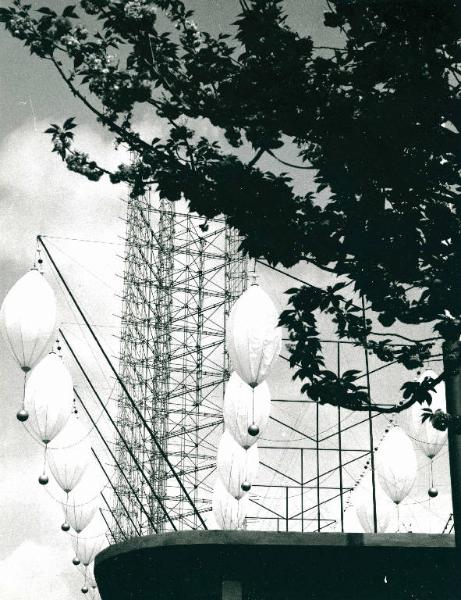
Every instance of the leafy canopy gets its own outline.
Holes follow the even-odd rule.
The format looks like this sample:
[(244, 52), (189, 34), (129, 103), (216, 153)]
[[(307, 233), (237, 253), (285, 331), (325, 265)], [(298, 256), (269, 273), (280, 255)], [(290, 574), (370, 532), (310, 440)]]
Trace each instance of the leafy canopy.
[[(70, 169), (96, 181), (107, 175), (113, 183), (127, 182), (134, 197), (155, 184), (162, 197), (174, 202), (184, 195), (193, 210), (210, 219), (222, 212), (243, 237), (242, 248), (250, 256), (287, 267), (304, 261), (339, 276), (338, 283), (326, 289), (306, 285), (290, 290), (289, 309), (282, 313), (280, 322), (288, 328), (291, 344), (290, 361), (306, 392), (315, 400), (368, 411), (369, 391), (357, 383), (360, 374), (354, 370), (339, 376), (325, 368), (316, 320), (319, 313), (331, 315), (340, 338), (351, 340), (386, 363), (397, 361), (409, 369), (420, 368), (433, 350), (437, 337), (455, 341), (461, 332), (459, 147), (461, 62), (460, 9), (456, 0), (327, 0), (324, 25), (338, 31), (344, 43), (336, 48), (315, 47), (313, 40), (290, 27), (281, 0), (241, 0), (233, 34), (212, 35), (198, 29), (186, 0), (87, 0), (65, 7), (61, 14), (16, 0), (7, 8), (0, 9), (0, 21), (39, 58), (52, 62), (71, 92), (82, 101), (102, 125), (113, 133), (115, 142), (127, 146), (136, 158), (111, 173), (74, 146), (74, 119), (49, 127), (54, 150)], [(423, 340), (376, 336), (359, 300), (376, 312), (381, 325), (434, 323), (436, 337)], [(133, 125), (135, 112), (144, 105), (169, 126), (163, 139), (144, 140)], [(373, 405), (378, 410), (401, 410), (416, 401), (430, 400), (431, 379), (419, 384), (406, 382), (401, 403), (391, 409)], [(273, 173), (257, 165), (266, 154), (289, 166), (288, 173)], [(205, 120), (222, 131), (222, 143), (197, 133), (197, 123)], [(283, 158), (286, 149), (296, 149), (298, 157), (295, 166)], [(302, 185), (294, 185), (293, 172), (297, 172)]]

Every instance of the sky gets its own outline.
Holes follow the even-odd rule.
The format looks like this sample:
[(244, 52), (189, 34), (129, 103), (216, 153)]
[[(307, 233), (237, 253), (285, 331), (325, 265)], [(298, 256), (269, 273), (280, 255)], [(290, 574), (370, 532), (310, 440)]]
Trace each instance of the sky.
[[(78, 123), (78, 144), (110, 168), (127, 158), (122, 151), (115, 152), (106, 133), (93, 122), (92, 118), (67, 92), (58, 76), (47, 63), (31, 58), (28, 52), (2, 30), (0, 37), (0, 301), (4, 297), (11, 285), (32, 266), (36, 247), (35, 235), (43, 234), (75, 292), (82, 302), (110, 355), (117, 355), (117, 316), (120, 312), (120, 295), (124, 230), (125, 190), (119, 186), (113, 186), (105, 179), (95, 184), (67, 171), (56, 155), (51, 154), (49, 137), (42, 133), (51, 121), (59, 123), (69, 116), (75, 116)], [(60, 529), (63, 514), (52, 493), (37, 484), (43, 458), (43, 450), (16, 420), (15, 415), (21, 400), (22, 374), (9, 354), (4, 342), (0, 340), (1, 419), (0, 423), (0, 597), (10, 600), (70, 600), (81, 597), (82, 574), (70, 563), (74, 553), (68, 539)], [(321, 27), (324, 0), (287, 0), (290, 19), (303, 33), (310, 32), (319, 40), (336, 43), (334, 35)], [(225, 30), (238, 12), (237, 0), (190, 0), (187, 4), (198, 9), (197, 22), (202, 29)], [(48, 269), (46, 274), (58, 297), (60, 319), (69, 329), (73, 342), (83, 345), (83, 334), (52, 273)], [(261, 281), (270, 293), (279, 309), (283, 308), (283, 291), (291, 285), (284, 277), (261, 271)], [(381, 397), (395, 398), (398, 393), (400, 373), (392, 370), (375, 378), (372, 383)], [(92, 366), (108, 395), (113, 385), (106, 369), (96, 359)], [(160, 125), (147, 113), (140, 123), (141, 130), (152, 136), (162, 132)], [(445, 511), (447, 487), (446, 455), (437, 468)], [(320, 273), (298, 269), (294, 273), (318, 283), (321, 279)], [(356, 366), (357, 354), (344, 355), (344, 365)], [(426, 481), (420, 481), (418, 491), (424, 496)], [(75, 385), (82, 385), (81, 376), (73, 372)], [(60, 0), (49, 0), (49, 6), (66, 5)], [(97, 240), (98, 244), (75, 240)], [(7, 5), (6, 0), (0, 0), (0, 5)], [(30, 0), (39, 7), (43, 3)]]

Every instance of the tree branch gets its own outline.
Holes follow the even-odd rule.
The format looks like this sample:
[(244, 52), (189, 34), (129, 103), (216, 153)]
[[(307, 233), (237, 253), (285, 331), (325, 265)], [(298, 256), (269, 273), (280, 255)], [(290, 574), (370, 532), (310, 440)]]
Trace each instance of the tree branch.
[(331, 50), (343, 52), (347, 52), (346, 51), (344, 48), (337, 47), (323, 46), (315, 46), (315, 44), (312, 48), (315, 50), (323, 50), (323, 49), (327, 50)]
[(371, 410), (381, 414), (400, 413), (407, 409), (416, 403), (416, 398), (412, 398), (407, 401), (401, 404), (389, 406), (376, 404), (364, 404), (359, 407), (353, 409), (356, 411), (362, 412)]
[(285, 161), (276, 156), (272, 150), (266, 150), (266, 152), (280, 163), (290, 167), (293, 168), (305, 170), (315, 170), (316, 168), (312, 166), (310, 166), (296, 165)]
[(81, 100), (84, 105), (100, 119), (102, 123), (108, 126), (112, 131), (116, 133), (126, 141), (134, 145), (141, 145), (145, 150), (152, 151), (152, 146), (136, 135), (131, 133), (118, 125), (113, 121), (109, 119), (100, 111), (90, 103), (87, 99), (72, 83), (69, 77), (66, 76), (58, 61), (51, 55), (50, 59), (60, 75), (71, 91), (74, 96)]
[(255, 165), (258, 160), (259, 160), (266, 150), (261, 148), (258, 151), (253, 158), (248, 164), (247, 166), (251, 167)]
[[(95, 162), (97, 169), (106, 174), (109, 176), (113, 176), (115, 174), (114, 173), (102, 167), (94, 161), (92, 162)], [(67, 151), (74, 156), (78, 156), (78, 152), (74, 150), (71, 148), (67, 148)]]
[(440, 340), (443, 338), (439, 337), (433, 337), (421, 339), (414, 339), (394, 332), (384, 333), (374, 332), (370, 332), (369, 336), (370, 335), (385, 337), (391, 336), (392, 337), (396, 337), (404, 340), (411, 343), (421, 343)]

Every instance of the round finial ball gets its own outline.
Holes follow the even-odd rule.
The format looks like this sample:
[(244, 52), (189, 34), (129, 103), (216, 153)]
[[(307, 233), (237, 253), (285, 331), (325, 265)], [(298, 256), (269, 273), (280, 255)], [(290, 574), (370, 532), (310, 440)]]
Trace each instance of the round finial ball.
[(432, 488), (429, 488), (428, 493), (429, 497), (434, 498), (438, 496), (438, 489), (434, 487), (430, 487)]
[(49, 480), (48, 476), (45, 474), (41, 474), (43, 475), (40, 475), (38, 480), (40, 485), (44, 485), (48, 484)]
[(241, 487), (242, 491), (247, 492), (252, 488), (250, 487), (252, 487), (250, 483), (246, 481), (244, 481), (241, 485)]
[(88, 591), (88, 587), (84, 586), (81, 588), (81, 592), (84, 594), (87, 594), (89, 590)]
[(27, 411), (23, 408), (18, 411), (16, 415), (17, 420), (21, 422), (26, 422), (29, 417), (29, 415)]
[(78, 566), (80, 564), (80, 560), (76, 557), (74, 557), (72, 561), (72, 563), (76, 566)]
[(70, 530), (70, 525), (66, 522), (64, 522), (61, 526), (62, 531), (67, 532)]
[(260, 430), (259, 431), (259, 427), (255, 424), (253, 422), (248, 428), (248, 434), (254, 437), (258, 435)]

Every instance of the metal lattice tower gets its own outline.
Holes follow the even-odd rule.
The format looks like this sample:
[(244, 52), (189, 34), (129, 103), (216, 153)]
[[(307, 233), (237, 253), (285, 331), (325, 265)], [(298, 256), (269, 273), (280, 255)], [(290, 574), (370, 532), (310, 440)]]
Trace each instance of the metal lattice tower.
[[(222, 402), (225, 382), (228, 377), (228, 362), (225, 350), (225, 327), (230, 308), (247, 286), (247, 262), (238, 250), (239, 238), (221, 219), (210, 222), (205, 231), (200, 228), (202, 219), (186, 212), (178, 212), (171, 203), (146, 196), (132, 199), (128, 202), (120, 360), (120, 374), (132, 397), (153, 431), (201, 515), (211, 509), (211, 487), (209, 478), (215, 467), (217, 441), (222, 428)], [(161, 454), (132, 408), (125, 394), (120, 391), (117, 424), (131, 451), (120, 438), (116, 443), (116, 453), (121, 469), (117, 470), (113, 515), (120, 538), (171, 529), (192, 529), (199, 526), (198, 518)]]

